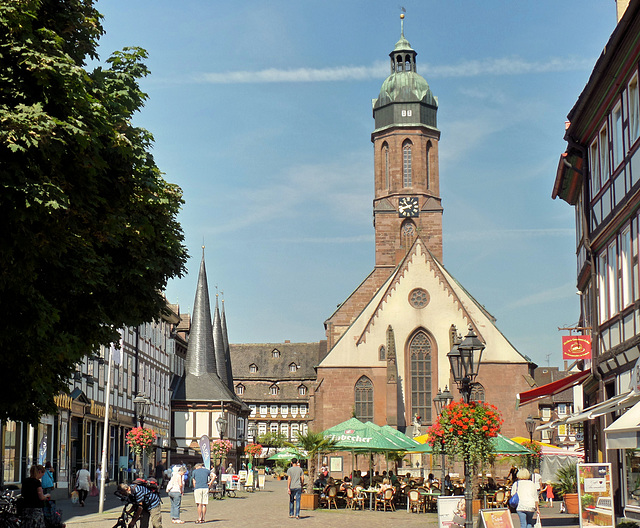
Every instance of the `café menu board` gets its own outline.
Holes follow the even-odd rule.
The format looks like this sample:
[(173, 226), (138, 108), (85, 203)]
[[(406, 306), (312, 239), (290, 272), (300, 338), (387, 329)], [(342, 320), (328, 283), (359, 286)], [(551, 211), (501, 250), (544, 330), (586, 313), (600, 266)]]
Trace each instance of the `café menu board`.
[(589, 528), (593, 527), (604, 528), (613, 528), (614, 520), (611, 472), (611, 463), (578, 463), (577, 468), (579, 504), (580, 514), (579, 518), (581, 528)]
[(509, 509), (489, 509), (487, 510), (480, 510), (479, 513), (485, 528), (514, 528), (511, 515)]

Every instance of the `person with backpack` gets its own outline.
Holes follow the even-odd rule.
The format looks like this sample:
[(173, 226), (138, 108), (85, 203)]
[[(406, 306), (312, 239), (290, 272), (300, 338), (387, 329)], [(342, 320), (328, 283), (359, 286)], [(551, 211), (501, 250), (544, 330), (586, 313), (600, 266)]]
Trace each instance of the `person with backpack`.
[(130, 495), (135, 503), (138, 505), (133, 517), (129, 525), (130, 528), (133, 528), (140, 518), (140, 528), (148, 528), (150, 520), (152, 528), (162, 528), (161, 501), (157, 488), (157, 483), (147, 483), (137, 478), (131, 485), (121, 484), (118, 487), (118, 491), (124, 495)]

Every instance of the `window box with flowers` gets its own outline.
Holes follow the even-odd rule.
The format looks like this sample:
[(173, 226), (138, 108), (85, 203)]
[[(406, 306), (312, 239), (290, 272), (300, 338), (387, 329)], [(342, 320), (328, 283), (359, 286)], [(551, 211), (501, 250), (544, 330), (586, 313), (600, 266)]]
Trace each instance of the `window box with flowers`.
[(214, 466), (217, 466), (219, 461), (220, 463), (232, 449), (232, 444), (229, 440), (221, 439), (217, 439), (210, 442), (211, 449), (211, 455), (214, 461)]

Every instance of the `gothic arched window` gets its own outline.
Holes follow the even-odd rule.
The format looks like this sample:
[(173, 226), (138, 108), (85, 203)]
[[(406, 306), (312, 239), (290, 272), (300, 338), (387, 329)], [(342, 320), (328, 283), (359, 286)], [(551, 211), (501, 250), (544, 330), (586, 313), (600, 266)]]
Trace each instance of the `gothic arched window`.
[(358, 419), (363, 422), (368, 421), (373, 421), (373, 385), (370, 379), (363, 375), (355, 384), (355, 414)]
[(479, 383), (474, 383), (472, 387), (470, 398), (471, 401), (480, 402), (485, 402), (485, 390), (483, 386)]
[(403, 187), (412, 187), (412, 143), (407, 139), (403, 144)]
[(428, 141), (426, 147), (426, 183), (427, 189), (431, 189), (430, 180), (431, 176), (430, 171), (430, 161), (432, 145), (431, 141)]
[(389, 148), (387, 143), (385, 142), (382, 148), (383, 160), (383, 172), (384, 182), (383, 182), (385, 190), (389, 190), (390, 186), (390, 176), (389, 168), (390, 170), (389, 159)]
[(419, 415), (422, 423), (431, 423), (431, 343), (427, 335), (424, 331), (420, 330), (414, 334), (409, 343), (409, 352), (411, 403), (411, 411), (410, 416)]
[(416, 227), (413, 221), (408, 219), (402, 223), (401, 228), (401, 245), (406, 251), (410, 248), (414, 241), (416, 236)]
[(379, 360), (381, 361), (385, 361), (386, 359), (386, 351), (384, 345), (381, 345), (379, 349)]

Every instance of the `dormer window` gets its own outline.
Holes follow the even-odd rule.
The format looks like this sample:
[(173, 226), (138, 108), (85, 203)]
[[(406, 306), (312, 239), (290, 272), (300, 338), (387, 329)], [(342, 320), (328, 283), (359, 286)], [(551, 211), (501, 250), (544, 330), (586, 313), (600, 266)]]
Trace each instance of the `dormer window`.
[(296, 372), (298, 367), (297, 367), (296, 363), (292, 362), (289, 366), (289, 371), (292, 372)]
[(280, 351), (276, 349), (275, 348), (272, 352), (272, 358), (279, 358), (280, 356)]
[(236, 394), (240, 395), (244, 394), (245, 386), (241, 384), (237, 384), (239, 385), (236, 385)]
[(275, 384), (274, 384), (270, 386), (269, 391), (270, 395), (278, 395), (279, 391), (279, 387)]
[(299, 395), (306, 395), (307, 393), (307, 388), (305, 385), (301, 385), (298, 387), (298, 391)]
[(252, 363), (249, 367), (249, 369), (250, 373), (254, 373), (258, 372), (258, 368), (256, 364)]

